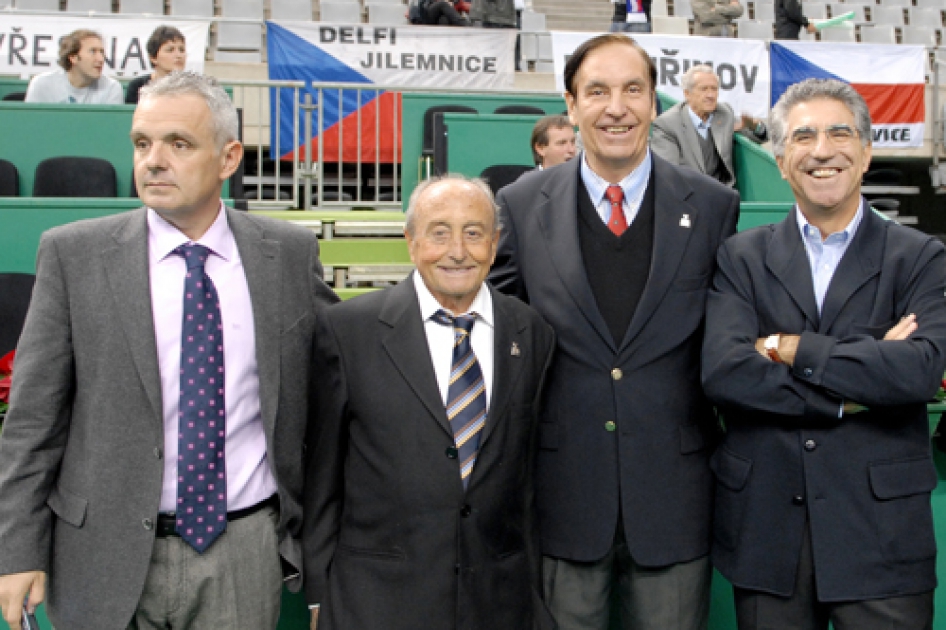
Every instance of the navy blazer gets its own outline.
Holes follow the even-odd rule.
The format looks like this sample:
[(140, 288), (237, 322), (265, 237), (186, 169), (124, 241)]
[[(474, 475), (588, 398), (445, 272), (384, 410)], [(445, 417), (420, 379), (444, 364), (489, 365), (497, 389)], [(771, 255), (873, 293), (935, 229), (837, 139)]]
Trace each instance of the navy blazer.
[[(719, 267), (708, 302), (702, 377), (707, 394), (722, 409), (728, 433), (711, 463), (718, 480), (713, 561), (735, 586), (786, 596), (792, 594), (806, 517), (810, 523), (819, 601), (859, 600), (920, 593), (935, 588), (935, 543), (929, 496), (938, 481), (931, 457), (926, 404), (937, 390), (946, 361), (946, 251), (937, 239), (886, 220), (867, 210), (828, 288), (820, 315), (816, 304), (809, 262), (793, 210), (783, 222), (750, 230), (729, 239), (719, 253)], [(801, 334), (793, 367), (771, 361), (754, 350), (756, 339), (776, 333)], [(907, 341), (883, 341), (884, 334), (904, 316), (915, 312), (919, 327)], [(867, 405), (868, 411), (838, 417), (843, 400)]]
[(656, 567), (692, 560), (709, 553), (713, 479), (707, 463), (716, 441), (716, 417), (699, 384), (699, 356), (703, 333), (705, 299), (715, 267), (715, 254), (722, 241), (736, 230), (739, 195), (712, 179), (653, 156), (655, 215), (652, 263), (647, 283), (623, 341), (616, 344), (596, 304), (583, 263), (578, 234), (579, 169), (582, 156), (550, 169), (526, 174), (497, 194), (503, 225), (497, 258), (489, 278), (499, 290), (527, 300), (557, 332), (557, 351), (549, 372), (540, 425), (540, 446), (536, 470), (537, 504), (543, 554), (578, 561), (599, 560), (612, 548), (620, 513), (631, 553), (639, 564)]

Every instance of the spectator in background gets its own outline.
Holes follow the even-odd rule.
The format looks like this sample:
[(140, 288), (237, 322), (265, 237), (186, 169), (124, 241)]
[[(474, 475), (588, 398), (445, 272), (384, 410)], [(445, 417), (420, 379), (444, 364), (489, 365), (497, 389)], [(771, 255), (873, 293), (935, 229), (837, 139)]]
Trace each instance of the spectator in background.
[(153, 80), (157, 80), (176, 70), (183, 70), (186, 63), (186, 48), (184, 35), (177, 29), (171, 26), (162, 25), (155, 29), (147, 43), (146, 48), (153, 70), (151, 74), (138, 76), (128, 84), (124, 103), (137, 104), (141, 88)]
[(689, 68), (682, 79), (685, 100), (668, 109), (654, 121), (651, 143), (653, 152), (674, 164), (691, 168), (710, 176), (729, 186), (735, 186), (735, 173), (732, 154), (734, 132), (739, 132), (756, 142), (764, 142), (767, 137), (767, 130), (763, 122), (747, 115), (737, 118), (729, 105), (719, 102), (719, 80), (711, 66), (700, 64)]
[[(469, 12), (469, 3), (462, 0), (428, 0), (424, 9), (425, 24), (432, 25), (469, 26), (470, 24), (465, 14), (461, 13), (461, 9), (465, 9)], [(421, 5), (425, 3), (421, 0)]]
[(651, 33), (651, 0), (614, 0), (614, 12), (610, 32), (628, 32)]
[(776, 0), (775, 5), (775, 39), (799, 39), (800, 29), (805, 28), (807, 32), (812, 34), (816, 32), (815, 26), (809, 22), (808, 18), (804, 16), (802, 11), (801, 0)]
[(738, 0), (692, 0), (691, 5), (694, 17), (694, 35), (729, 37), (734, 37), (733, 21), (743, 15), (744, 9)]
[(566, 115), (553, 115), (540, 118), (536, 123), (531, 134), (531, 144), (534, 161), (540, 171), (568, 161), (577, 154), (576, 135), (573, 126)]
[(58, 61), (61, 69), (55, 70), (37, 75), (30, 81), (25, 98), (25, 102), (44, 103), (117, 104), (123, 103), (122, 86), (113, 79), (102, 74), (105, 63), (105, 52), (102, 36), (92, 30), (79, 29), (61, 38)]

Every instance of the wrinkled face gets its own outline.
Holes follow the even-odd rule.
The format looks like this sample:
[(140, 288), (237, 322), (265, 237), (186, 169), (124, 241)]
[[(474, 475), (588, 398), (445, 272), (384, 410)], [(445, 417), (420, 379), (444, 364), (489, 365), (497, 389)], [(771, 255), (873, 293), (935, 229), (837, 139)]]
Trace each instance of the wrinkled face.
[(179, 39), (166, 42), (160, 47), (156, 56), (151, 59), (157, 79), (174, 71), (179, 71), (184, 69), (186, 62), (186, 48), (184, 40)]
[(655, 95), (646, 64), (637, 50), (629, 45), (612, 42), (594, 50), (585, 57), (574, 79), (574, 95), (566, 92), (565, 97), (571, 122), (578, 126), (589, 164), (596, 173), (611, 183), (617, 183), (641, 163), (647, 151), (649, 130), (655, 114)]
[(87, 37), (81, 41), (81, 46), (79, 52), (69, 57), (72, 67), (69, 72), (78, 77), (84, 86), (101, 77), (105, 62), (105, 52), (102, 40), (97, 37)]
[(242, 147), (238, 141), (229, 142), (219, 151), (216, 145), (211, 111), (204, 100), (198, 96), (184, 95), (180, 96), (158, 96), (142, 99), (135, 110), (132, 126), (131, 137), (134, 147), (134, 169), (137, 188), (142, 201), (170, 222), (182, 229), (186, 223), (212, 221), (217, 215), (222, 184), (235, 171), (242, 155)]
[(576, 137), (573, 128), (569, 127), (557, 128), (553, 127), (548, 129), (548, 135), (549, 141), (547, 145), (536, 145), (535, 149), (541, 158), (543, 168), (549, 168), (562, 163), (574, 157), (576, 153)]
[(860, 182), (871, 161), (871, 147), (863, 145), (856, 131), (854, 115), (845, 104), (833, 99), (818, 99), (796, 105), (789, 111), (786, 122), (786, 139), (784, 155), (776, 158), (782, 176), (790, 184), (800, 209), (811, 223), (835, 217), (848, 221), (855, 215), (860, 201)]
[(445, 181), (432, 184), (415, 203), (413, 233), (405, 232), (411, 258), (426, 286), (441, 305), (458, 315), (466, 312), (486, 278), (495, 257), (499, 234), (494, 228), (495, 216), (488, 199), (481, 190), (468, 183), (460, 181)]
[(693, 84), (690, 90), (684, 90), (685, 100), (694, 113), (699, 117), (704, 120), (717, 109), (719, 90), (719, 79), (715, 74), (702, 72), (698, 72), (693, 75)]

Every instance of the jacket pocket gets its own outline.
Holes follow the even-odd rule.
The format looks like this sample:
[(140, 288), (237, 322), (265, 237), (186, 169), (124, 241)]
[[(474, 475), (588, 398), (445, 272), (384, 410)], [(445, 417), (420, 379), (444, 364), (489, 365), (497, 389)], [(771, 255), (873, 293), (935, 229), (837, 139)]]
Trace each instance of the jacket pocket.
[(930, 457), (923, 456), (904, 460), (871, 463), (868, 470), (871, 490), (876, 500), (874, 504), (875, 528), (880, 546), (886, 558), (892, 562), (903, 563), (929, 559), (935, 556), (936, 548), (930, 497), (930, 493), (937, 485), (937, 476)]
[(673, 289), (676, 291), (682, 291), (682, 292), (708, 288), (710, 281), (710, 274), (708, 273), (702, 275), (676, 279), (673, 284)]
[(401, 551), (397, 549), (389, 550), (373, 549), (356, 547), (345, 544), (339, 544), (337, 552), (352, 557), (359, 557), (369, 559), (391, 561), (399, 562), (405, 560), (405, 554)]
[(52, 490), (46, 502), (48, 506), (59, 519), (77, 528), (83, 526), (87, 512), (88, 501), (62, 488), (61, 485), (57, 484)]
[(724, 447), (720, 447), (710, 459), (710, 467), (717, 480), (715, 496), (714, 537), (717, 543), (728, 549), (735, 549), (741, 535), (748, 498), (744, 492), (752, 469), (752, 461), (729, 451)]

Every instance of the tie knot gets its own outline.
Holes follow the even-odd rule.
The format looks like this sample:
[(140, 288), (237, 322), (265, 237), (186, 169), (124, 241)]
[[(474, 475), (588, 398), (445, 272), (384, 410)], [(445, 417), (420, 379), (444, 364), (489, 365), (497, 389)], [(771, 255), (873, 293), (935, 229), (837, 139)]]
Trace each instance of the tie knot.
[(469, 335), (475, 322), (476, 313), (470, 313), (455, 317), (446, 312), (442, 309), (436, 312), (431, 318), (438, 323), (451, 326), (455, 328), (462, 329), (465, 333)]
[(606, 188), (606, 196), (612, 205), (618, 205), (622, 203), (624, 196), (623, 189), (619, 186), (613, 185)]
[(198, 244), (188, 243), (177, 248), (172, 252), (185, 258), (187, 269), (192, 270), (196, 268), (203, 268), (210, 252), (209, 248)]

